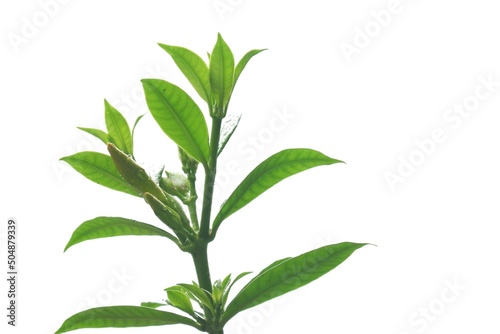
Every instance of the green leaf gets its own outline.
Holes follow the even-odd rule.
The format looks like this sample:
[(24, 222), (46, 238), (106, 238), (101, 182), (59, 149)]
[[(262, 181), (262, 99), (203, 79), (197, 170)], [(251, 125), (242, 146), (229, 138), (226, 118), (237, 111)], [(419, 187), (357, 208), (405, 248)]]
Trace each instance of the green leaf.
[(236, 277), (225, 290), (223, 295), (221, 304), (224, 307), (227, 301), (227, 299), (232, 288), (236, 282), (237, 282), (243, 277), (249, 274), (251, 274), (251, 272), (243, 272)]
[(195, 102), (180, 88), (168, 82), (158, 79), (143, 79), (142, 81), (146, 97), (147, 104), (153, 117), (164, 132), (169, 137), (179, 146), (195, 159), (206, 166), (209, 155), (208, 132), (207, 124), (201, 111)]
[(220, 280), (216, 280), (213, 285), (212, 290), (212, 297), (216, 305), (221, 303), (220, 302), (223, 294), (221, 283), (221, 281)]
[(147, 236), (161, 236), (166, 237), (178, 244), (178, 240), (174, 236), (167, 232), (154, 226), (133, 220), (119, 217), (98, 217), (84, 222), (74, 231), (64, 251), (75, 245), (84, 241), (117, 236)]
[(211, 91), (209, 75), (209, 70), (207, 65), (199, 55), (183, 47), (172, 46), (159, 43), (159, 46), (163, 48), (172, 58), (178, 67), (191, 84), (202, 99), (208, 103), (210, 102)]
[(145, 114), (138, 116), (135, 122), (134, 123), (132, 130), (132, 140), (134, 143), (134, 136), (136, 127), (139, 122), (145, 115)]
[(219, 106), (226, 107), (231, 95), (233, 85), (234, 65), (234, 57), (232, 52), (229, 47), (225, 42), (219, 33), (218, 37), (210, 58), (210, 64), (209, 68), (210, 74), (210, 83), (214, 94), (215, 100)]
[(106, 144), (107, 144), (112, 141), (111, 137), (105, 132), (101, 130), (92, 128), (77, 127), (77, 128), (94, 136), (99, 139)]
[(128, 124), (126, 120), (120, 112), (112, 106), (105, 99), (105, 120), (107, 129), (110, 137), (113, 138), (113, 141), (119, 149), (128, 154), (133, 155), (133, 144), (131, 132)]
[(88, 179), (94, 182), (109, 188), (115, 190), (136, 196), (140, 196), (136, 190), (125, 181), (117, 170), (110, 156), (105, 155), (101, 153), (86, 151), (84, 152), (80, 152), (73, 155), (61, 158), (61, 160), (66, 162), (78, 172)]
[(165, 306), (168, 306), (168, 304), (153, 302), (142, 302), (141, 305), (143, 307), (147, 307), (156, 309), (157, 308)]
[(215, 314), (215, 310), (214, 307), (213, 302), (209, 293), (202, 289), (198, 286), (193, 284), (188, 284), (182, 283), (177, 285), (183, 288), (197, 298), (200, 303), (209, 308), (212, 313)]
[(172, 305), (173, 306), (185, 312), (194, 317), (195, 313), (190, 299), (187, 294), (183, 291), (181, 287), (177, 286), (173, 286), (175, 287), (167, 288), (166, 290), (168, 298)]
[(272, 263), (268, 266), (261, 270), (257, 276), (256, 277), (260, 276), (262, 274), (272, 268), (290, 259), (291, 259), (291, 257), (287, 257), (276, 261)]
[(231, 279), (231, 274), (228, 275), (222, 280), (221, 285), (222, 290), (225, 290), (228, 284), (230, 283)]
[(260, 53), (261, 52), (267, 50), (265, 49), (259, 49), (255, 50), (252, 50), (246, 53), (238, 63), (235, 69), (234, 75), (233, 86), (233, 90), (236, 83), (237, 81), (242, 72), (252, 57)]
[(231, 115), (227, 117), (223, 125), (222, 126), (221, 135), (219, 143), (218, 152), (217, 154), (220, 155), (227, 143), (236, 129), (238, 125), (241, 118), (241, 115)]
[(288, 177), (316, 166), (327, 165), (343, 162), (342, 161), (330, 158), (323, 154), (317, 151), (309, 149), (288, 149), (279, 152), (268, 158), (254, 169), (238, 186), (222, 206), (213, 223), (214, 235), (222, 221), (246, 205), (273, 186)]
[(105, 328), (112, 327), (117, 328), (136, 327), (159, 326), (163, 325), (180, 324), (191, 326), (201, 331), (201, 326), (191, 319), (172, 313), (158, 310), (147, 307), (133, 306), (112, 306), (110, 307), (99, 307), (83, 311), (72, 316), (65, 321), (55, 334), (64, 333), (78, 329), (87, 328)]
[(367, 244), (360, 244), (344, 242), (343, 243), (325, 246), (308, 252), (293, 258), (288, 259), (280, 262), (276, 265), (270, 266), (246, 285), (242, 289), (234, 298), (230, 303), (221, 318), (220, 324), (223, 325), (235, 315), (242, 311), (255, 306), (299, 288), (317, 279), (335, 268), (344, 261), (356, 250)]

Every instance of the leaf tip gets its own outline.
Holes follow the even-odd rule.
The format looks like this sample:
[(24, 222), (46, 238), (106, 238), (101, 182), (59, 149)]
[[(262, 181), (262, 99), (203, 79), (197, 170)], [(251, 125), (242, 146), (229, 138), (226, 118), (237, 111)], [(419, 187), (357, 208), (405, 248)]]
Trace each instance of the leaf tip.
[(68, 242), (68, 243), (65, 247), (63, 251), (64, 254), (72, 245)]
[(145, 78), (140, 80), (144, 88), (152, 86), (152, 81), (156, 79)]
[(171, 46), (163, 43), (158, 43), (156, 44), (164, 50), (164, 51), (169, 52), (171, 48)]

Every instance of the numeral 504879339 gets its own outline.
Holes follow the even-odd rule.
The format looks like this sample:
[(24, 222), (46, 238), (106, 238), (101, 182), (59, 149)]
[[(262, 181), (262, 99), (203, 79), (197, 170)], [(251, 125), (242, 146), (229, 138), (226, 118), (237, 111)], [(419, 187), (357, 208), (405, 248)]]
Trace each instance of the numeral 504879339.
[(8, 260), (7, 262), (9, 271), (15, 271), (16, 269), (16, 241), (15, 243), (16, 237), (16, 224), (14, 220), (9, 220), (8, 222), (7, 233), (7, 242)]

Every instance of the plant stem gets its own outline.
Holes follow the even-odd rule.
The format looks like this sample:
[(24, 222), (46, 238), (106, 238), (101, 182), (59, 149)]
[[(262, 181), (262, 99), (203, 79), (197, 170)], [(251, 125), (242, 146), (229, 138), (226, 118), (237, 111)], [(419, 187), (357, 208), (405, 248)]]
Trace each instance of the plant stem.
[[(209, 292), (212, 292), (212, 284), (207, 251), (209, 239), (210, 220), (214, 187), (217, 164), (217, 154), (220, 137), (221, 119), (212, 118), (212, 128), (210, 140), (210, 154), (208, 166), (205, 166), (205, 179), (202, 210), (200, 224), (200, 230), (198, 239), (196, 242), (196, 246), (192, 253), (194, 263), (197, 275), (199, 286)], [(223, 334), (223, 330), (215, 332), (211, 327), (214, 320), (211, 311), (205, 306), (204, 311), (208, 326), (207, 330), (211, 334)]]
[(210, 271), (208, 261), (207, 246), (207, 242), (202, 240), (198, 240), (197, 245), (192, 253), (192, 256), (196, 271), (199, 285), (202, 288), (210, 292), (211, 292), (212, 282), (211, 284)]
[(221, 123), (221, 119), (213, 118), (212, 123), (212, 127), (210, 147), (210, 158), (208, 166), (205, 171), (206, 175), (205, 180), (203, 204), (201, 220), (200, 238), (205, 239), (209, 237), (210, 220), (214, 187), (217, 164), (217, 154), (220, 137)]
[(197, 197), (196, 186), (196, 175), (193, 173), (189, 173), (188, 178), (190, 186), (190, 195), (188, 203), (188, 206), (192, 223), (193, 228), (197, 233), (199, 230), (198, 216), (197, 214), (196, 203), (198, 196)]

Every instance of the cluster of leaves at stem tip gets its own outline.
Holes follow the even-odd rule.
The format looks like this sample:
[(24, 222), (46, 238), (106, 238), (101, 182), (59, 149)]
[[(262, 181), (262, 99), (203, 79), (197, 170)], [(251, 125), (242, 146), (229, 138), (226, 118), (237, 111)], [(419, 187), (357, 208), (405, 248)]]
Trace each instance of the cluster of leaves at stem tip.
[[(336, 164), (342, 162), (311, 149), (285, 149), (269, 157), (252, 170), (233, 191), (216, 214), (212, 215), (212, 201), (218, 158), (239, 124), (240, 115), (228, 114), (228, 106), (236, 84), (248, 62), (263, 50), (251, 50), (235, 65), (233, 53), (219, 34), (215, 45), (206, 62), (197, 54), (183, 47), (159, 44), (170, 56), (205, 104), (211, 120), (210, 135), (203, 111), (184, 90), (169, 82), (159, 79), (142, 79), (148, 109), (161, 129), (178, 147), (182, 172), (171, 172), (172, 164), (168, 162), (160, 172), (152, 172), (144, 169), (134, 156), (134, 131), (142, 116), (138, 117), (131, 128), (121, 113), (105, 100), (104, 104), (106, 131), (92, 128), (78, 128), (101, 140), (106, 146), (109, 154), (88, 151), (61, 158), (86, 178), (98, 184), (133, 196), (142, 197), (159, 220), (160, 227), (127, 218), (102, 216), (83, 222), (73, 233), (65, 249), (87, 240), (119, 236), (151, 236), (162, 237), (178, 246), (180, 250), (191, 254), (197, 274), (197, 282), (177, 284), (165, 289), (164, 299), (159, 302), (145, 302), (138, 306), (115, 306), (94, 308), (77, 313), (66, 320), (56, 333), (63, 333), (83, 328), (136, 327), (183, 324), (208, 333), (222, 333), (226, 323), (238, 313), (303, 286), (332, 270), (365, 244), (347, 242), (325, 246), (294, 257), (289, 257), (273, 262), (248, 281), (229, 302), (229, 294), (234, 284), (250, 272), (241, 273), (233, 279), (230, 274), (221, 280), (211, 281), (207, 252), (208, 244), (213, 241), (222, 222), (279, 182), (290, 176), (317, 166)], [(199, 197), (196, 191), (197, 171), (200, 165), (204, 170), (204, 193)]]

